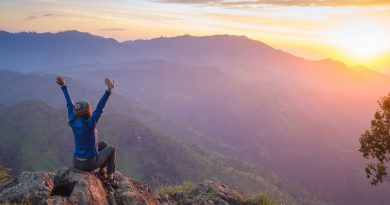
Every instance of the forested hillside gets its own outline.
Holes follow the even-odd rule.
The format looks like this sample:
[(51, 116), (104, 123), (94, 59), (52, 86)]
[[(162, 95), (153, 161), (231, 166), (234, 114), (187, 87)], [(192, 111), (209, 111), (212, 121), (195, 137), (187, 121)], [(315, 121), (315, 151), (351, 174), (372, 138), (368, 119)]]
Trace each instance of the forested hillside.
[[(299, 204), (304, 201), (309, 201), (313, 204), (317, 203), (311, 195), (301, 190), (298, 190), (282, 178), (267, 172), (258, 167), (216, 154), (198, 146), (187, 146), (170, 136), (165, 135), (156, 130), (150, 128), (135, 118), (117, 114), (103, 116), (100, 121), (99, 128), (100, 139), (105, 140), (110, 144), (117, 145), (117, 167), (122, 173), (142, 181), (155, 188), (165, 185), (180, 183), (187, 181), (200, 181), (208, 179), (219, 181), (246, 193), (255, 193), (259, 191), (265, 192), (275, 199), (290, 204)], [(73, 139), (71, 131), (67, 124), (66, 113), (65, 109), (55, 109), (40, 101), (34, 100), (28, 100), (12, 106), (1, 106), (0, 111), (0, 138), (2, 142), (0, 146), (0, 162), (7, 165), (17, 173), (22, 171), (53, 170), (66, 166), (70, 166), (73, 149)]]

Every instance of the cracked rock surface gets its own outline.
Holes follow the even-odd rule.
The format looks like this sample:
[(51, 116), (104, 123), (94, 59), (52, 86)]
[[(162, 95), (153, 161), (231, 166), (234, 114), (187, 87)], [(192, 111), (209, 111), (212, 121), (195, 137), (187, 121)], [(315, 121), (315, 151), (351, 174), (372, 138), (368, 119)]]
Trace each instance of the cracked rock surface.
[(152, 193), (148, 187), (142, 183), (130, 178), (125, 177), (119, 172), (114, 173), (114, 178), (119, 182), (119, 187), (115, 189), (102, 183), (98, 177), (92, 172), (86, 172), (70, 168), (63, 168), (54, 172), (24, 172), (20, 175), (12, 182), (6, 185), (0, 187), (0, 203), (8, 202), (13, 203), (57, 205), (74, 205), (78, 204), (105, 205), (155, 205), (159, 204), (168, 205), (181, 205), (198, 204), (211, 205), (215, 204), (224, 205), (238, 205), (242, 204), (242, 196), (237, 192), (224, 185), (211, 181), (206, 181), (199, 184), (191, 190), (179, 190), (173, 193), (160, 196)]

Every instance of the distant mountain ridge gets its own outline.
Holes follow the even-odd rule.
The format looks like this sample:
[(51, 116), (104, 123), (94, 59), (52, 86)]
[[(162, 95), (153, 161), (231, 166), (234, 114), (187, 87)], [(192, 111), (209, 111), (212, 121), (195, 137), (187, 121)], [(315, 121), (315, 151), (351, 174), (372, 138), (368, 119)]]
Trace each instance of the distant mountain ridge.
[(25, 71), (37, 70), (62, 65), (72, 65), (76, 63), (94, 62), (108, 57), (112, 49), (116, 49), (119, 43), (113, 39), (109, 39), (89, 34), (76, 31), (65, 31), (67, 32), (53, 33), (41, 33), (25, 32), (13, 34), (4, 32), (0, 33), (0, 44), (2, 45), (0, 49), (1, 62), (0, 67), (11, 69), (19, 69)]
[[(283, 51), (275, 49), (259, 41), (252, 40), (243, 36), (219, 35), (199, 37), (186, 35), (174, 37), (163, 37), (147, 40), (139, 40), (119, 42), (111, 38), (106, 38), (73, 30), (55, 33), (39, 33), (31, 32), (11, 33), (4, 31), (0, 31), (0, 57), (6, 56), (12, 59), (5, 58), (0, 63), (0, 68), (5, 68), (20, 69), (26, 71), (30, 69), (47, 69), (51, 66), (65, 66), (71, 64), (85, 64), (98, 62), (102, 63), (107, 62), (125, 62), (136, 59), (164, 59), (168, 60), (173, 57), (179, 60), (184, 57), (186, 61), (190, 61), (192, 56), (200, 63), (209, 63), (210, 58), (229, 59), (229, 57), (234, 57), (236, 61), (240, 55), (241, 63), (247, 62), (252, 64), (253, 59), (257, 60), (272, 61), (276, 58), (289, 58), (289, 61), (299, 61), (302, 59), (292, 55)], [(58, 64), (48, 65), (46, 64), (52, 60), (47, 57), (55, 57)], [(200, 59), (199, 60), (199, 56), (204, 56)]]
[[(25, 72), (36, 71), (48, 72), (73, 66), (81, 65), (108, 64), (107, 68), (111, 64), (160, 60), (187, 65), (195, 64), (201, 67), (212, 67), (239, 77), (246, 81), (257, 83), (260, 76), (265, 76), (269, 79), (279, 79), (316, 86), (322, 83), (334, 84), (344, 78), (348, 84), (352, 81), (367, 79), (353, 79), (359, 78), (358, 73), (367, 73), (371, 71), (371, 75), (379, 76), (384, 75), (362, 67), (356, 71), (352, 71), (344, 63), (330, 59), (325, 59), (316, 61), (304, 59), (271, 47), (262, 42), (250, 39), (243, 36), (219, 35), (197, 37), (188, 35), (173, 37), (163, 37), (147, 40), (139, 40), (119, 42), (111, 38), (106, 38), (73, 30), (56, 33), (39, 33), (31, 32), (11, 33), (3, 31), (0, 34), (0, 69), (16, 70)], [(359, 86), (359, 84), (348, 85), (348, 88)], [(362, 86), (356, 89), (366, 89)], [(319, 83), (318, 78), (323, 82)], [(338, 87), (334, 89), (344, 89)]]

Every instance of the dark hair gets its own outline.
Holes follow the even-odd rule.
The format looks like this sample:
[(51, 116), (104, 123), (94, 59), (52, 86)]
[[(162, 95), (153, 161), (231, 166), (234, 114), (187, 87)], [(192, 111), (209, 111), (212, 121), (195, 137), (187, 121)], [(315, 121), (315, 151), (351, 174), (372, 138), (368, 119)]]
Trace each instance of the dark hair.
[(87, 114), (80, 116), (83, 117), (87, 118), (87, 119), (91, 117), (91, 115)]

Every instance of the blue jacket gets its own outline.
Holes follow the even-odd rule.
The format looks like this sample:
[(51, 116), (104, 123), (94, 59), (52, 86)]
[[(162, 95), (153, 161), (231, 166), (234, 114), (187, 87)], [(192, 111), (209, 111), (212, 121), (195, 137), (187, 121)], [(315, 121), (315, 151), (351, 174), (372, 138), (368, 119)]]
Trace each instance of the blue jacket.
[(110, 95), (110, 92), (106, 91), (99, 101), (99, 102), (95, 110), (92, 114), (92, 116), (88, 118), (79, 116), (75, 116), (73, 110), (73, 103), (66, 86), (62, 86), (61, 88), (63, 92), (66, 99), (68, 112), (69, 125), (72, 129), (74, 136), (74, 141), (75, 145), (74, 156), (75, 157), (86, 159), (97, 155), (98, 153), (98, 132), (96, 128), (97, 123), (100, 117), (103, 112), (103, 109)]

